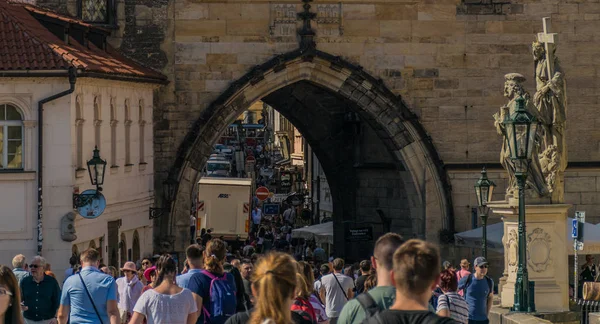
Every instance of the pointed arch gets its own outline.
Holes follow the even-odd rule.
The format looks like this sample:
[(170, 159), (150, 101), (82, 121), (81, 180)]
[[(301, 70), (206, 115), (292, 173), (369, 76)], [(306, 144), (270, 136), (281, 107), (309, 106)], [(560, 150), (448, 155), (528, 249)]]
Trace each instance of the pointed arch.
[[(180, 146), (174, 163), (169, 173), (178, 176), (179, 182), (176, 199), (171, 213), (175, 219), (184, 219), (191, 204), (190, 192), (197, 172), (201, 170), (212, 150), (212, 144), (216, 143), (221, 133), (240, 113), (254, 102), (268, 96), (278, 90), (293, 84), (304, 81), (309, 82), (350, 102), (358, 108), (358, 112), (373, 128), (389, 150), (410, 174), (417, 191), (424, 203), (418, 202), (423, 212), (427, 206), (427, 214), (438, 218), (442, 229), (454, 230), (454, 223), (451, 190), (444, 166), (436, 150), (431, 138), (420, 123), (417, 116), (406, 106), (401, 97), (394, 94), (386, 87), (382, 81), (371, 76), (360, 67), (327, 53), (316, 50), (296, 50), (276, 57), (252, 70), (235, 82), (210, 105), (193, 125)], [(156, 178), (157, 183), (161, 183), (164, 179)]]

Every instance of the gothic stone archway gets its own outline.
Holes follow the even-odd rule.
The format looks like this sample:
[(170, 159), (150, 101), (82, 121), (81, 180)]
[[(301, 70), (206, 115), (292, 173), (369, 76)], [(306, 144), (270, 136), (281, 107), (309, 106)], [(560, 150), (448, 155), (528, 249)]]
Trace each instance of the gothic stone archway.
[[(198, 172), (204, 165), (220, 135), (237, 116), (254, 102), (261, 99), (279, 111), (301, 131), (322, 163), (334, 196), (334, 221), (345, 226), (335, 226), (335, 243), (338, 255), (349, 254), (339, 250), (355, 251), (355, 244), (345, 244), (345, 231), (354, 224), (369, 221), (376, 222), (376, 210), (380, 202), (375, 203), (364, 211), (365, 193), (376, 200), (383, 196), (395, 201), (400, 195), (408, 213), (398, 217), (405, 220), (405, 226), (420, 236), (437, 237), (424, 223), (433, 218), (445, 229), (454, 229), (450, 191), (444, 168), (430, 139), (414, 115), (401, 100), (387, 89), (380, 80), (376, 80), (360, 68), (341, 59), (316, 50), (299, 50), (279, 56), (256, 68), (234, 83), (209, 107), (195, 123), (178, 150), (178, 156), (169, 173), (178, 177), (177, 195), (171, 211), (171, 222), (158, 224), (160, 228), (171, 227), (171, 237), (176, 237), (174, 250), (182, 251), (189, 240), (189, 209), (191, 205), (193, 188)], [(357, 112), (369, 131), (362, 138), (363, 143), (385, 148), (389, 158), (383, 165), (357, 165), (351, 148), (360, 144), (361, 139), (345, 136), (344, 114), (349, 111)], [(382, 184), (366, 179), (374, 173), (385, 175), (389, 179)], [(327, 133), (320, 133), (315, 126), (316, 121), (331, 130)], [(157, 184), (163, 181), (157, 177)]]

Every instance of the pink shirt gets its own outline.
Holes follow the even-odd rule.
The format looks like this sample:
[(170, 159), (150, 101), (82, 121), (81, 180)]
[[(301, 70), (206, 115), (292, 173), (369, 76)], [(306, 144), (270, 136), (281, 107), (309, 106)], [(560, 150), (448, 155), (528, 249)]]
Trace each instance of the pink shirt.
[[(461, 270), (457, 271), (456, 275), (457, 277), (458, 282), (460, 282), (461, 278), (465, 277), (471, 274), (469, 271), (461, 268)], [(457, 292), (460, 296), (464, 296), (464, 292), (465, 291), (461, 290)]]

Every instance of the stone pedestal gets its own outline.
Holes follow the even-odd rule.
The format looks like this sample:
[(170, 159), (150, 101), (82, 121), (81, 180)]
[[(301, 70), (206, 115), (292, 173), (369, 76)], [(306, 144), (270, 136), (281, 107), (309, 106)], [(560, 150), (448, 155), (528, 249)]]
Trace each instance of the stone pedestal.
[[(560, 312), (569, 310), (568, 297), (568, 257), (569, 241), (567, 237), (567, 212), (571, 205), (563, 204), (544, 204), (540, 205), (526, 205), (527, 258), (529, 281), (535, 281), (535, 303), (537, 312)], [(502, 216), (504, 224), (504, 235), (502, 240), (504, 247), (504, 258), (506, 281), (501, 293), (501, 307), (513, 307), (517, 265), (518, 267), (518, 204), (512, 202), (493, 202), (488, 205), (495, 214)]]

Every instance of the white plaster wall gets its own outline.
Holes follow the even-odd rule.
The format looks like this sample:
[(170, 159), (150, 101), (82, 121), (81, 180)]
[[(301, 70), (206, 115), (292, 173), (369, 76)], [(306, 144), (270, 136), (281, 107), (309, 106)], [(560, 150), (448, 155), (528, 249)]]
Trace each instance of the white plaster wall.
[[(103, 193), (107, 201), (107, 208), (101, 216), (93, 220), (85, 219), (80, 216), (76, 218), (77, 240), (73, 243), (84, 243), (94, 239), (99, 243), (99, 238), (103, 237), (103, 260), (108, 264), (107, 246), (108, 242), (108, 222), (121, 219), (123, 223), (119, 229), (119, 239), (122, 233), (126, 234), (126, 250), (132, 248), (133, 233), (137, 228), (140, 239), (140, 254), (144, 255), (152, 253), (152, 241), (146, 238), (152, 237), (152, 222), (148, 217), (148, 210), (153, 201), (153, 145), (152, 120), (153, 86), (149, 85), (93, 79), (83, 79), (73, 97), (81, 96), (84, 108), (83, 145), (83, 160), (87, 162), (92, 156), (92, 152), (95, 142), (95, 131), (93, 123), (93, 111), (94, 97), (99, 96), (101, 105), (101, 133), (100, 154), (108, 163), (103, 188)], [(75, 168), (77, 157), (75, 118), (71, 116), (71, 173), (75, 185), (81, 192), (92, 187), (86, 170), (81, 178), (76, 176)], [(117, 152), (116, 167), (111, 168), (111, 140), (110, 109), (111, 97), (116, 106), (117, 128)], [(131, 133), (131, 166), (125, 166), (125, 103), (127, 99), (130, 105)], [(141, 98), (144, 103), (144, 119), (146, 123), (144, 130), (145, 157), (140, 159), (140, 133), (139, 102)], [(75, 105), (72, 105), (72, 116), (75, 116)]]
[[(37, 253), (37, 112), (37, 105), (39, 100), (63, 91), (69, 88), (68, 80), (64, 78), (3, 78), (0, 84), (0, 103), (8, 103), (18, 107), (24, 115), (24, 135), (23, 156), (24, 172), (4, 173), (0, 174), (0, 228), (0, 264), (10, 265), (14, 255), (22, 253), (29, 259)], [(45, 181), (45, 207), (43, 213), (45, 219), (44, 236), (46, 246), (50, 251), (59, 247), (52, 239), (58, 231), (58, 211), (54, 206), (60, 198), (60, 185), (70, 182), (68, 178), (63, 180), (62, 184), (58, 181)], [(46, 125), (53, 120), (60, 119), (61, 114), (68, 110), (70, 98), (67, 96), (50, 103), (45, 106)], [(69, 154), (68, 150), (61, 150), (60, 146), (45, 151), (46, 157), (50, 156), (53, 161), (51, 166), (61, 164), (61, 154)], [(44, 138), (44, 143), (47, 147), (56, 142), (56, 134), (44, 132), (49, 135)], [(49, 262), (54, 263), (63, 261), (50, 259)]]
[[(140, 239), (140, 255), (146, 255), (152, 253), (152, 223), (148, 218), (148, 209), (153, 199), (153, 140), (152, 123), (153, 85), (85, 78), (77, 79), (75, 93), (46, 104), (44, 115), (44, 158), (43, 253), (60, 281), (68, 264), (73, 245), (76, 244), (80, 252), (88, 248), (92, 240), (100, 248), (100, 237), (107, 235), (107, 221), (122, 219), (122, 225), (118, 232), (126, 235), (127, 249), (131, 248), (134, 230), (138, 231)], [(24, 172), (0, 173), (0, 264), (10, 265), (13, 256), (21, 252), (30, 258), (37, 253), (37, 105), (39, 100), (68, 89), (68, 82), (66, 78), (3, 78), (0, 87), (0, 103), (10, 103), (20, 108), (25, 116), (24, 147), (23, 152)], [(60, 236), (60, 219), (72, 209), (72, 193), (77, 186), (80, 191), (92, 188), (87, 171), (76, 174), (76, 156), (75, 99), (78, 94), (82, 96), (84, 108), (83, 163), (91, 158), (94, 145), (93, 104), (95, 95), (101, 97), (101, 157), (110, 163), (110, 98), (114, 96), (117, 109), (117, 162), (118, 168), (107, 169), (103, 193), (107, 200), (107, 208), (104, 214), (94, 220), (86, 220), (79, 216), (76, 220), (77, 240), (73, 242), (63, 242)], [(131, 103), (131, 166), (125, 168), (124, 113), (125, 98)], [(140, 129), (138, 103), (141, 98), (144, 103), (144, 138), (145, 164), (141, 164), (139, 144)]]

